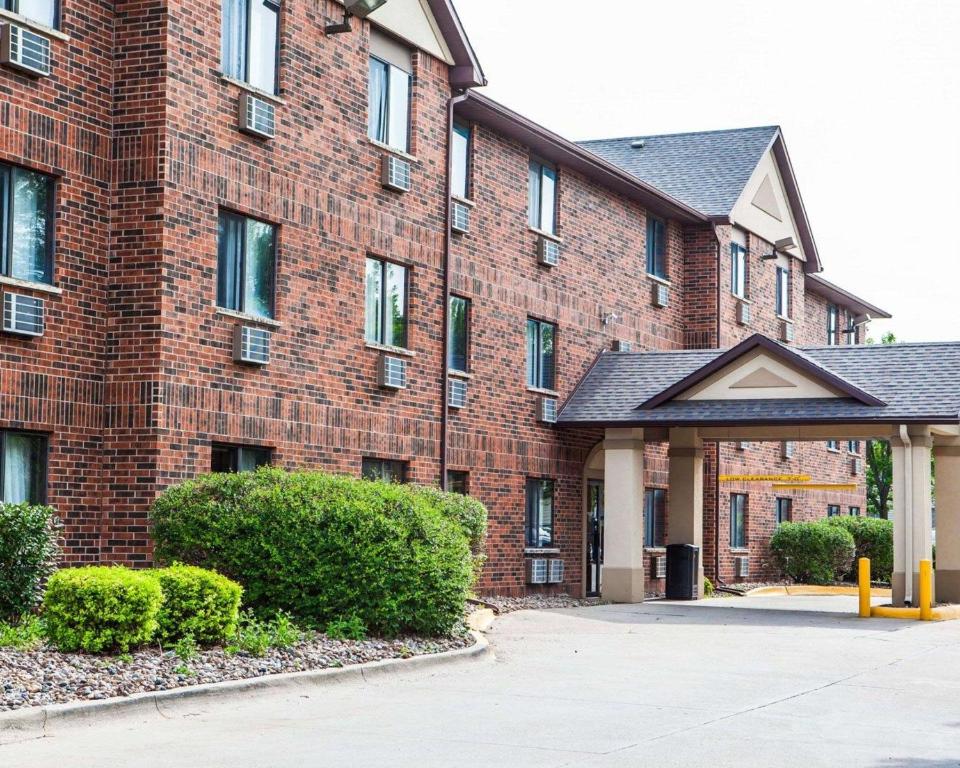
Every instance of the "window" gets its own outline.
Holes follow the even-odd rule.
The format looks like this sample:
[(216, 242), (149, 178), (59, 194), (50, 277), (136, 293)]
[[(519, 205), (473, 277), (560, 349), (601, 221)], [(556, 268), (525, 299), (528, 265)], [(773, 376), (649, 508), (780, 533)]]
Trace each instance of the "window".
[(471, 301), (458, 296), (451, 296), (449, 310), (448, 369), (466, 373), (469, 369), (469, 328)]
[(792, 520), (792, 498), (776, 498), (776, 524), (779, 525), (784, 522), (788, 522)]
[(838, 440), (828, 440), (826, 444), (827, 450), (833, 452), (840, 452), (840, 444)]
[(447, 491), (464, 495), (468, 495), (468, 487), (469, 473), (465, 471), (448, 470), (446, 474), (447, 482)]
[(409, 151), (411, 88), (413, 69), (411, 51), (396, 41), (374, 30), (370, 37), (368, 124), (368, 135), (370, 139), (404, 152)]
[(747, 494), (731, 494), (730, 501), (730, 546), (735, 549), (744, 548), (746, 545), (746, 526)]
[(827, 516), (831, 517), (840, 516), (840, 506), (835, 504), (829, 504), (827, 507)]
[(10, 277), (33, 282), (52, 283), (52, 272), (54, 205), (53, 179), (47, 175), (0, 163), (0, 263), (0, 274)]
[(731, 287), (732, 293), (741, 298), (746, 298), (746, 272), (747, 266), (746, 257), (747, 253), (746, 248), (738, 243), (731, 243), (731, 260), (732, 264)]
[(848, 452), (852, 454), (859, 455), (860, 453), (860, 440), (852, 440), (847, 443)]
[(403, 461), (363, 457), (361, 472), (363, 478), (368, 480), (381, 481), (388, 483), (406, 483), (407, 463)]
[(644, 547), (664, 547), (666, 489), (652, 489), (645, 489), (644, 498)]
[(46, 502), (47, 448), (47, 441), (44, 436), (12, 431), (0, 431), (0, 487), (2, 494), (0, 501), (11, 504), (24, 503), (41, 504)]
[(272, 450), (268, 448), (219, 444), (213, 444), (211, 451), (211, 472), (235, 472), (252, 471), (261, 466), (271, 465), (272, 455)]
[(647, 273), (662, 279), (667, 279), (666, 256), (666, 226), (663, 221), (648, 215), (647, 224), (646, 245)]
[(526, 485), (526, 547), (552, 547), (554, 540), (553, 527), (554, 480), (528, 478)]
[(269, 0), (222, 0), (222, 22), (221, 61), (224, 74), (268, 93), (275, 93), (277, 89), (277, 69), (280, 3)]
[(218, 254), (217, 306), (251, 315), (272, 318), (274, 310), (275, 227), (270, 224), (222, 210), (219, 217)]
[(365, 337), (368, 342), (403, 348), (407, 346), (407, 268), (390, 262), (368, 257), (366, 261), (365, 316)]
[(829, 304), (827, 312), (827, 345), (838, 345), (839, 315), (839, 308), (833, 304)]
[(534, 228), (550, 234), (556, 234), (556, 196), (557, 176), (556, 171), (553, 167), (532, 159), (529, 164), (529, 193), (528, 207), (529, 225)]
[(58, 28), (58, 4), (56, 0), (0, 0), (0, 8), (16, 13), (30, 20), (52, 28)]
[(859, 344), (860, 339), (859, 332), (859, 328), (856, 324), (856, 320), (854, 314), (848, 311), (847, 316), (847, 320), (845, 333), (846, 339), (845, 343), (849, 345)]
[(851, 516), (861, 516), (861, 508), (858, 506), (850, 506), (848, 509), (848, 514)]
[(551, 390), (555, 389), (555, 346), (556, 326), (551, 323), (534, 319), (527, 319), (527, 382), (528, 386), (541, 389)]
[(790, 302), (789, 298), (790, 288), (790, 271), (789, 266), (777, 266), (776, 275), (776, 311), (777, 315), (783, 318), (789, 318), (790, 314)]
[(451, 180), (451, 189), (453, 196), (463, 199), (469, 199), (469, 180), (471, 133), (470, 128), (459, 123), (455, 123), (453, 128), (452, 145), (451, 149), (452, 155), (453, 170)]

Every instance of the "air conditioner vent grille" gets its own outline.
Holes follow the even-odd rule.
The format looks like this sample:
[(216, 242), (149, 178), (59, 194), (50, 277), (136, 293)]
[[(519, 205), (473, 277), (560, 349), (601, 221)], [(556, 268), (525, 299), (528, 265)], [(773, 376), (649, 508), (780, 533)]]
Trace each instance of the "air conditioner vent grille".
[(387, 154), (383, 156), (382, 165), (382, 185), (388, 189), (399, 192), (408, 192), (412, 189), (411, 165), (408, 161), (393, 155)]
[(537, 249), (538, 261), (541, 265), (554, 267), (559, 265), (560, 255), (560, 245), (557, 241), (543, 235), (539, 235), (537, 243)]
[(378, 380), (379, 386), (389, 389), (404, 389), (407, 385), (407, 361), (401, 358), (388, 355), (381, 355), (379, 361)]
[(0, 27), (0, 62), (9, 66), (34, 75), (48, 76), (51, 72), (51, 45), (49, 39), (28, 29), (9, 23)]
[(452, 203), (452, 210), (451, 227), (453, 231), (461, 234), (468, 233), (470, 228), (470, 217), (471, 211), (469, 206), (462, 202), (454, 200)]
[(234, 344), (234, 361), (239, 362), (265, 366), (269, 361), (270, 353), (271, 332), (261, 327), (239, 325), (235, 327)]
[(564, 578), (564, 561), (561, 559), (550, 559), (548, 562), (548, 582), (553, 584), (558, 583), (562, 583)]
[(548, 560), (541, 558), (534, 558), (526, 561), (526, 580), (528, 584), (543, 584), (547, 583), (548, 575)]
[(670, 295), (669, 286), (661, 283), (654, 283), (652, 290), (652, 302), (655, 307), (664, 308), (668, 306)]
[(43, 299), (15, 293), (5, 292), (3, 298), (3, 330), (9, 333), (27, 336), (42, 336), (44, 332), (45, 314), (44, 310), (45, 304)]
[(459, 379), (449, 379), (448, 407), (458, 409), (466, 407), (467, 402), (467, 394), (468, 386), (466, 381)]
[(240, 128), (245, 132), (264, 138), (274, 138), (276, 130), (276, 106), (249, 93), (243, 92), (240, 98)]
[(539, 403), (539, 420), (544, 423), (552, 424), (557, 422), (558, 404), (556, 398), (550, 397), (541, 397)]

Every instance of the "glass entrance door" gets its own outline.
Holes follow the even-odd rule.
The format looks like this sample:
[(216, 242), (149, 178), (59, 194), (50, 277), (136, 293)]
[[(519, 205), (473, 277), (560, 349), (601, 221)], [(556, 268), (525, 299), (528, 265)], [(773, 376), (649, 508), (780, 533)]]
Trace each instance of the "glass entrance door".
[(588, 498), (586, 542), (587, 546), (586, 569), (586, 595), (591, 596), (599, 596), (601, 589), (601, 574), (603, 558), (603, 480), (589, 480), (588, 485)]

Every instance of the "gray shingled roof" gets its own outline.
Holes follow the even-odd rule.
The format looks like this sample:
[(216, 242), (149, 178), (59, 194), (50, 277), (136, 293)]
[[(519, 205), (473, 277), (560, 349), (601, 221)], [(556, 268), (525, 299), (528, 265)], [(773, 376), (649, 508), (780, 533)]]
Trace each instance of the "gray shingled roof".
[(645, 411), (637, 407), (713, 361), (727, 350), (632, 352), (604, 352), (560, 411), (558, 424), (598, 424), (646, 426), (692, 425), (779, 424), (859, 422), (960, 424), (960, 342), (790, 348), (887, 404), (882, 406), (868, 406), (852, 398), (773, 400), (670, 401)]
[[(595, 140), (577, 142), (582, 147), (708, 216), (724, 216), (730, 214), (750, 176), (779, 130), (777, 125), (739, 129)], [(643, 139), (645, 145), (639, 149), (630, 146), (636, 139)]]

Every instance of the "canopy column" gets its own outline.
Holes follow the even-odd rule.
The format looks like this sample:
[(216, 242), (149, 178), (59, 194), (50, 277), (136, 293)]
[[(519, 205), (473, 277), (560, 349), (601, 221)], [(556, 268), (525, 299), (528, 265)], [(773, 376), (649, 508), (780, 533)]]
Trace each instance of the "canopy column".
[(891, 439), (894, 529), (894, 565), (892, 579), (893, 604), (917, 603), (919, 576), (919, 560), (932, 558), (931, 529), (931, 454), (932, 440), (929, 427), (900, 427), (900, 432)]
[(936, 566), (937, 597), (941, 602), (960, 603), (960, 439), (936, 437), (933, 451), (935, 462), (937, 527), (937, 561)]
[(645, 596), (643, 562), (644, 443), (642, 429), (624, 428), (606, 429), (604, 447), (604, 540), (602, 596), (614, 602), (629, 603), (642, 602)]
[(700, 550), (696, 597), (702, 597), (703, 571), (703, 443), (696, 428), (674, 428), (669, 430), (669, 498), (668, 544), (692, 544)]

